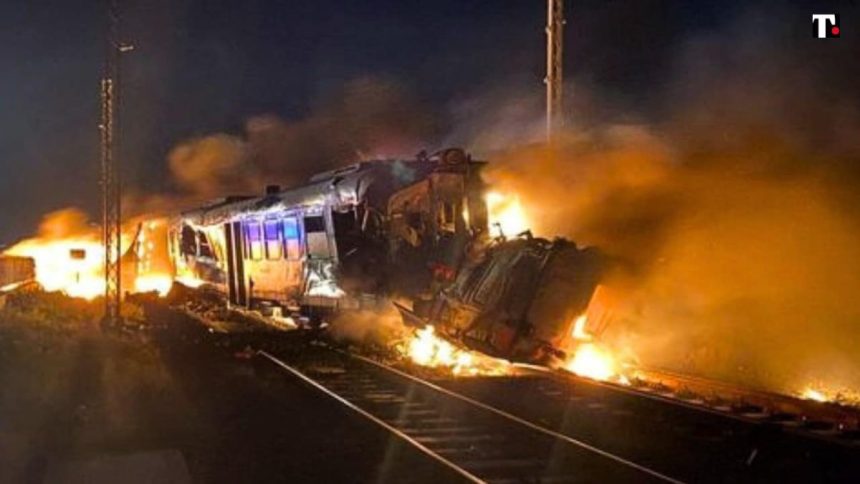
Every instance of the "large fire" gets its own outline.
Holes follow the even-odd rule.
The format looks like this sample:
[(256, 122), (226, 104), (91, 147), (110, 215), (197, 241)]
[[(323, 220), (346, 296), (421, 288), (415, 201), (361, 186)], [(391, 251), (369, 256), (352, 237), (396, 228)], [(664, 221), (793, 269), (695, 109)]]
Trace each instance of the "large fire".
[(414, 332), (404, 347), (405, 353), (413, 362), (419, 365), (434, 368), (444, 368), (449, 370), (455, 375), (504, 375), (511, 371), (510, 363), (457, 347), (448, 341), (435, 334), (435, 329), (431, 324)]
[(52, 240), (39, 237), (26, 240), (14, 246), (4, 253), (10, 255), (31, 257), (35, 260), (36, 279), (46, 291), (61, 291), (71, 296), (91, 299), (103, 293), (104, 287), (103, 263), (104, 257), (103, 245), (89, 237), (79, 236)]
[[(35, 261), (36, 280), (46, 291), (59, 291), (71, 296), (90, 300), (104, 294), (104, 247), (100, 240), (98, 228), (86, 224), (86, 218), (79, 210), (67, 209), (47, 215), (41, 225), (37, 236), (20, 242), (6, 251), (8, 255), (31, 257)], [(168, 292), (173, 282), (166, 251), (166, 234), (163, 221), (153, 220), (145, 222), (130, 223), (128, 228), (122, 231), (123, 254), (131, 253), (134, 267), (124, 257), (122, 262), (124, 283), (130, 292), (157, 292), (162, 295)]]

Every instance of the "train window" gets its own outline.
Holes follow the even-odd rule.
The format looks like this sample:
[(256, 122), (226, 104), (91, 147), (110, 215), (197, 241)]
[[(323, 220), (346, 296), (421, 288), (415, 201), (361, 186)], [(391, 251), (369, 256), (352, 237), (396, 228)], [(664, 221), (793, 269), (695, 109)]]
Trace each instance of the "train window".
[(304, 225), (306, 233), (321, 232), (325, 232), (325, 222), (323, 216), (312, 216), (310, 217), (305, 217), (304, 221)]
[(252, 260), (261, 260), (263, 253), (261, 228), (259, 222), (246, 222), (244, 225), (247, 253)]
[(196, 256), (197, 246), (196, 235), (194, 229), (187, 225), (183, 225), (181, 233), (180, 248), (180, 253), (184, 255)]
[(292, 260), (296, 260), (301, 257), (299, 231), (297, 219), (292, 217), (288, 217), (283, 220), (283, 236), (285, 244), (286, 258)]
[(288, 240), (293, 239), (299, 239), (299, 231), (297, 222), (296, 218), (292, 217), (288, 217), (283, 220), (283, 229), (284, 239)]
[(486, 275), (482, 282), (474, 294), (474, 301), (482, 305), (490, 305), (501, 290), (504, 266), (497, 262), (492, 264), (485, 273)]
[(474, 294), (474, 300), (486, 308), (491, 307), (495, 305), (508, 282), (511, 274), (512, 265), (516, 263), (518, 259), (517, 254), (504, 254), (491, 262), (485, 276)]
[(541, 267), (541, 258), (528, 254), (523, 254), (515, 263), (510, 271), (506, 281), (506, 285), (504, 293), (507, 295), (503, 300), (507, 307), (507, 312), (509, 317), (509, 321), (521, 321), (524, 317), (532, 298), (526, 297), (535, 286)]
[(423, 223), (421, 213), (417, 212), (410, 212), (406, 214), (407, 225), (417, 231), (423, 230)]
[(304, 217), (305, 235), (307, 243), (308, 253), (310, 256), (321, 257), (329, 257), (330, 255), (328, 236), (325, 230), (325, 219), (321, 216)]
[(214, 254), (211, 246), (207, 236), (203, 231), (198, 231), (197, 234), (198, 243), (199, 251), (199, 255), (202, 257), (214, 258)]
[(455, 205), (450, 202), (444, 202), (439, 206), (438, 219), (438, 228), (442, 231), (454, 233), (456, 229), (455, 212)]
[(267, 260), (277, 260), (281, 258), (282, 247), (280, 235), (281, 233), (280, 222), (276, 220), (266, 220), (263, 224)]

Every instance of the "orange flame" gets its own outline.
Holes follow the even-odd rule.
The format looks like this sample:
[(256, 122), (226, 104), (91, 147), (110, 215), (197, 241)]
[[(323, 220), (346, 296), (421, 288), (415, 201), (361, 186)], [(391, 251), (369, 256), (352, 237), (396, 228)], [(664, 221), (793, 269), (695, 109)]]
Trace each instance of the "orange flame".
[(582, 314), (574, 320), (571, 332), (571, 337), (575, 342), (575, 347), (573, 355), (564, 365), (565, 369), (580, 376), (602, 381), (612, 380), (625, 385), (630, 382), (619, 370), (619, 366), (613, 354), (605, 347), (594, 341), (594, 337), (587, 329), (588, 318), (586, 314)]
[(503, 375), (509, 373), (511, 365), (507, 361), (499, 360), (477, 353), (458, 348), (451, 343), (435, 334), (435, 329), (431, 324), (424, 328), (416, 331), (405, 346), (405, 355), (418, 365), (434, 368), (447, 368), (455, 375)]
[(606, 381), (611, 379), (617, 375), (616, 362), (612, 355), (605, 349), (600, 347), (593, 343), (586, 343), (577, 347), (573, 357), (565, 366), (566, 369), (578, 375), (597, 380)]
[(92, 299), (103, 294), (104, 286), (103, 264), (104, 250), (102, 244), (81, 236), (57, 240), (44, 240), (40, 238), (28, 239), (14, 246), (5, 253), (10, 255), (30, 257), (35, 260), (36, 279), (46, 291), (61, 291), (73, 297)]
[(485, 197), (489, 218), (490, 233), (494, 236), (501, 236), (510, 237), (529, 229), (529, 221), (522, 206), (518, 195), (503, 194), (498, 192), (487, 192)]
[[(84, 214), (74, 209), (66, 209), (47, 215), (41, 224), (38, 235), (18, 243), (4, 253), (11, 255), (29, 257), (35, 261), (36, 280), (46, 291), (59, 291), (71, 296), (91, 300), (104, 294), (104, 247), (99, 239), (98, 228), (88, 225)], [(166, 233), (163, 228), (163, 221), (153, 220), (143, 224), (135, 246), (136, 266), (132, 274), (124, 274), (132, 292), (148, 292), (155, 291), (162, 295), (166, 294), (172, 284), (172, 277), (166, 249)], [(133, 239), (132, 235), (139, 224), (133, 223), (134, 230), (126, 230), (122, 238), (125, 242)]]

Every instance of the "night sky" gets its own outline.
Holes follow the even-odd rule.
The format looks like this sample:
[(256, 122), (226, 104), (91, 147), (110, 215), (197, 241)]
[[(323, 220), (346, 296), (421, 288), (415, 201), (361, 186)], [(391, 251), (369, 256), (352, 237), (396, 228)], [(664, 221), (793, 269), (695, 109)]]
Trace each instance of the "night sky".
[[(127, 185), (141, 192), (168, 192), (173, 189), (164, 160), (170, 148), (185, 139), (218, 131), (240, 133), (247, 118), (268, 113), (289, 120), (306, 118), (318, 104), (351, 80), (364, 76), (383, 77), (401, 84), (434, 113), (448, 113), (458, 103), (496, 89), (517, 89), (539, 103), (543, 95), (545, 2), (541, 0), (419, 0), (240, 1), (141, 0), (124, 2), (125, 38), (137, 48), (125, 60), (124, 174)], [(0, 4), (0, 55), (4, 61), (0, 87), (0, 244), (33, 232), (43, 213), (67, 206), (80, 206), (94, 214), (97, 206), (98, 84), (103, 48), (103, 3), (80, 1), (13, 1)], [(568, 1), (565, 74), (601, 100), (603, 115), (658, 118), (665, 99), (656, 95), (677, 78), (676, 61), (690, 38), (721, 32), (751, 10), (748, 2), (630, 1)], [(809, 14), (825, 8), (820, 1), (775, 8), (803, 44), (813, 42)], [(836, 3), (843, 20), (843, 45), (855, 40), (852, 28), (853, 2)], [(754, 9), (767, 20), (771, 6)], [(442, 131), (457, 128), (444, 118)], [(444, 137), (427, 141), (430, 149)], [(857, 62), (857, 58), (843, 57), (842, 62)]]

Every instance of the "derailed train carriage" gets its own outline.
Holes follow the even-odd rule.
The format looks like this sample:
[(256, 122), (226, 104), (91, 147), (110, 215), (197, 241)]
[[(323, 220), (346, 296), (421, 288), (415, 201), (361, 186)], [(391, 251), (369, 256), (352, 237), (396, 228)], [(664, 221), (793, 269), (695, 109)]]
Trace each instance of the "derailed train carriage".
[(412, 309), (398, 306), (405, 320), (416, 326), (433, 325), (443, 337), (457, 341), (467, 347), (489, 355), (510, 360), (541, 364), (553, 364), (566, 360), (583, 338), (600, 335), (610, 321), (612, 308), (607, 292), (600, 284), (609, 261), (599, 250), (589, 247), (581, 248), (566, 239), (548, 240), (534, 237), (527, 231), (514, 239), (493, 241), (476, 259), (462, 267), (453, 283), (437, 293), (431, 304), (414, 305)]
[(487, 218), (479, 169), (483, 163), (474, 161), (460, 149), (447, 149), (431, 156), (419, 155), (416, 159), (366, 161), (313, 176), (306, 185), (286, 190), (270, 186), (263, 197), (231, 197), (181, 215), (172, 220), (168, 233), (169, 249), (177, 280), (194, 286), (204, 284), (222, 291), (233, 306), (277, 305), (291, 311), (361, 307), (364, 303), (373, 304), (377, 296), (394, 294), (425, 298), (439, 282), (451, 277), (469, 243), (486, 230)]

